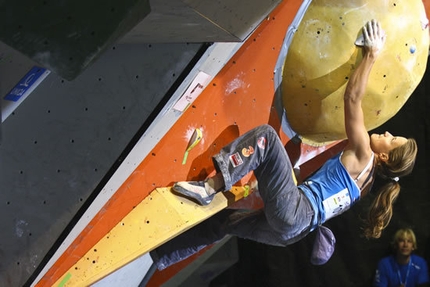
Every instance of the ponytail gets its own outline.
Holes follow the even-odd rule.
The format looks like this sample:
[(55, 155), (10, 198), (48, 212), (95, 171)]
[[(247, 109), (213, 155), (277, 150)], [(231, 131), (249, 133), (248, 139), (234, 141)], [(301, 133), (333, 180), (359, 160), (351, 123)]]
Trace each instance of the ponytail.
[(400, 187), (399, 183), (393, 180), (389, 180), (386, 184), (382, 186), (373, 202), (370, 207), (365, 224), (364, 232), (365, 238), (378, 238), (381, 236), (382, 230), (387, 227), (392, 217), (393, 213), (393, 204), (396, 200), (398, 196), (400, 191)]
[(412, 172), (415, 162), (417, 151), (417, 145), (415, 139), (408, 139), (406, 143), (390, 151), (387, 162), (379, 161), (376, 164), (376, 174), (387, 182), (378, 190), (376, 197), (371, 205), (365, 223), (364, 232), (365, 238), (378, 238), (381, 236), (382, 230), (388, 226), (393, 214), (393, 204), (398, 197), (400, 192), (399, 177), (407, 175)]

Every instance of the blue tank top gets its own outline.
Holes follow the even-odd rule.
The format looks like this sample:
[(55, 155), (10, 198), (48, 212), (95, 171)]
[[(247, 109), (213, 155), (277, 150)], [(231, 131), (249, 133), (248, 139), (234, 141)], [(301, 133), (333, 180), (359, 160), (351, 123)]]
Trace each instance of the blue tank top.
[[(298, 186), (304, 193), (310, 201), (315, 213), (312, 224), (311, 230), (313, 230), (319, 225), (324, 223), (329, 219), (342, 213), (350, 208), (355, 203), (359, 200), (360, 194), (360, 189), (357, 185), (355, 180), (351, 177), (341, 162), (341, 153), (328, 160), (315, 174), (314, 174), (301, 184)], [(359, 175), (361, 176), (368, 167)], [(371, 160), (373, 161), (373, 156)]]

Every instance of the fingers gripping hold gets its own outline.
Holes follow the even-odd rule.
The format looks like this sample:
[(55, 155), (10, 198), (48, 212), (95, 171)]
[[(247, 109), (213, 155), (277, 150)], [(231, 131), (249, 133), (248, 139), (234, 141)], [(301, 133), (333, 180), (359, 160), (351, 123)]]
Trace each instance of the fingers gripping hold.
[(364, 44), (364, 48), (375, 55), (379, 54), (379, 53), (382, 49), (385, 43), (386, 35), (379, 22), (375, 20), (370, 20), (372, 21), (367, 22), (365, 26), (363, 28)]

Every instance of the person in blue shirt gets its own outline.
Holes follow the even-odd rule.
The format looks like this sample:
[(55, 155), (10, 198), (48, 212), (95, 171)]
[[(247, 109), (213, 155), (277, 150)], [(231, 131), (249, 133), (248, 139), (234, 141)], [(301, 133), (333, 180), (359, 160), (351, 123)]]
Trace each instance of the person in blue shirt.
[(414, 254), (413, 251), (417, 249), (416, 237), (412, 229), (408, 228), (400, 229), (395, 233), (392, 244), (392, 247), (395, 252), (394, 254), (384, 258), (379, 261), (374, 280), (373, 287), (400, 287), (398, 286), (416, 287), (429, 286), (429, 282), (428, 265), (424, 258)]
[(237, 212), (225, 211), (212, 217), (199, 226), (161, 246), (151, 254), (159, 270), (187, 257), (205, 246), (218, 240), (227, 234), (276, 246), (285, 246), (298, 241), (319, 227), (327, 220), (347, 210), (362, 197), (368, 193), (376, 176), (383, 178), (386, 182), (378, 192), (369, 212), (364, 232), (366, 238), (378, 238), (391, 219), (393, 210), (392, 205), (400, 192), (399, 178), (408, 174), (412, 171), (415, 162), (417, 147), (415, 140), (393, 135), (389, 133), (369, 135), (365, 127), (363, 111), (361, 105), (372, 68), (383, 48), (385, 41), (385, 32), (377, 21), (371, 20), (363, 28), (363, 57), (350, 77), (344, 93), (344, 114), (345, 128), (348, 142), (342, 153), (329, 160), (313, 175), (298, 186), (294, 183), (291, 163), (283, 144), (274, 129), (268, 125), (259, 126), (244, 134), (226, 146), (217, 154), (212, 157), (217, 174), (202, 181), (184, 181), (175, 183), (172, 189), (181, 195), (194, 199), (202, 205), (210, 204), (216, 192), (227, 190), (252, 170), (258, 182), (258, 190), (264, 203), (263, 210), (248, 212)]

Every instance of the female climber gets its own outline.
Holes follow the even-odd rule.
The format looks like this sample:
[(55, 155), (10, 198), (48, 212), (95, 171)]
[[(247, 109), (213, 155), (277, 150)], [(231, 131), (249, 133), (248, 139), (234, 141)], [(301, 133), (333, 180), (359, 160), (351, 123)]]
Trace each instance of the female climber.
[(216, 192), (227, 190), (252, 170), (258, 182), (258, 189), (264, 204), (264, 210), (249, 212), (225, 210), (159, 248), (151, 253), (158, 269), (162, 269), (186, 257), (229, 234), (267, 244), (279, 246), (284, 246), (297, 242), (329, 219), (340, 214), (349, 208), (369, 191), (376, 176), (382, 177), (386, 182), (377, 192), (368, 214), (364, 229), (364, 235), (368, 238), (379, 238), (383, 229), (387, 226), (391, 219), (393, 211), (393, 204), (400, 192), (399, 178), (412, 172), (417, 152), (416, 140), (393, 135), (389, 133), (368, 135), (364, 123), (363, 111), (361, 105), (371, 70), (385, 43), (385, 33), (377, 21), (371, 20), (363, 28), (363, 58), (351, 75), (344, 94), (344, 120), (348, 142), (343, 152), (328, 160), (320, 169), (301, 184), (296, 186), (292, 177), (292, 167), (284, 146), (273, 128), (268, 125), (259, 126), (244, 134), (226, 146), (212, 158), (217, 171), (216, 175), (203, 181), (187, 181), (174, 183), (173, 189), (182, 195), (196, 200), (202, 205), (210, 204)]

